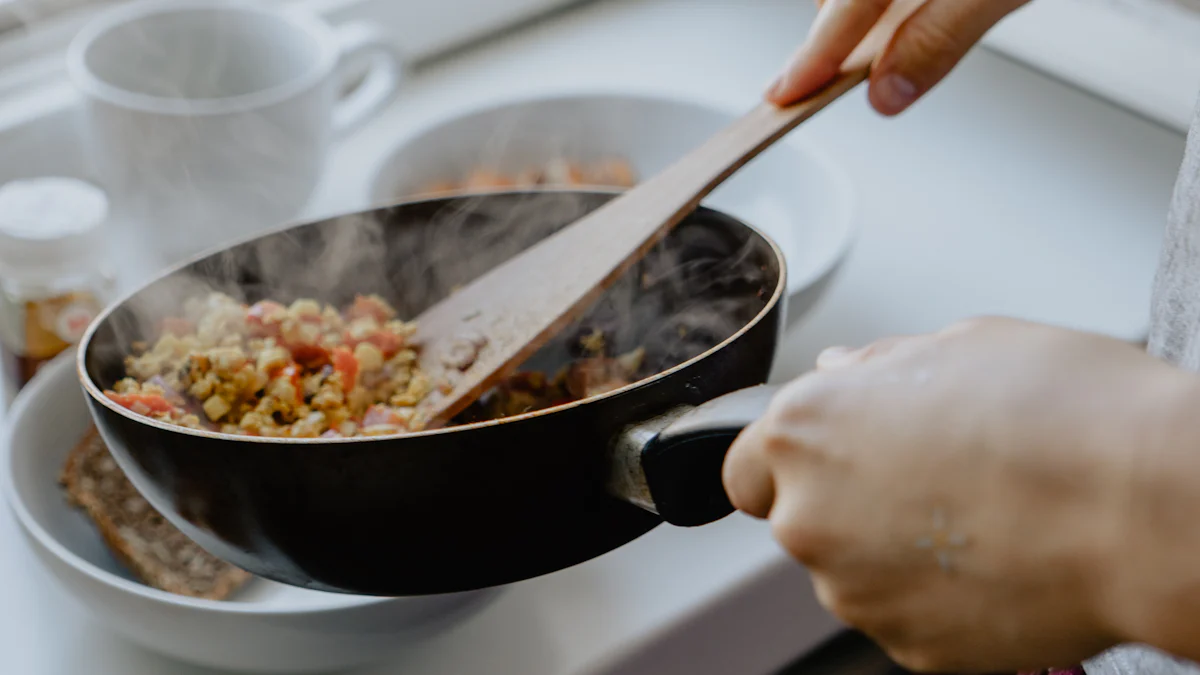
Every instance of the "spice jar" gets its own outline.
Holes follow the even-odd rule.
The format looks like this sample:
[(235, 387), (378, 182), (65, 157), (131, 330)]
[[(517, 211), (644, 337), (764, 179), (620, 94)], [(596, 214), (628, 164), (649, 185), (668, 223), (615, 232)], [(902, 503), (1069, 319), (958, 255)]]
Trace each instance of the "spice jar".
[(0, 372), (6, 409), (18, 390), (28, 382), (42, 365), (78, 342), (109, 296), (114, 283), (103, 258), (106, 247), (103, 225), (108, 215), (108, 201), (104, 192), (89, 183), (69, 178), (48, 177), (14, 181), (0, 186)]

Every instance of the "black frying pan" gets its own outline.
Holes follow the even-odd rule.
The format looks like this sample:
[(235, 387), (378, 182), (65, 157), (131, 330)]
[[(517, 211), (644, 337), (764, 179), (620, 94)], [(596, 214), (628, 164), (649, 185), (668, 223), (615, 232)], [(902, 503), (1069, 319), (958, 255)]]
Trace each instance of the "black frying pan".
[(721, 465), (731, 440), (765, 408), (771, 390), (764, 388), (782, 327), (786, 289), (784, 260), (778, 248), (755, 230), (717, 211), (701, 208), (607, 293), (586, 318), (536, 355), (527, 366), (551, 371), (570, 360), (578, 332), (602, 329), (616, 351), (646, 347), (646, 379), (605, 395), (511, 418), (394, 438), (274, 440), (194, 431), (160, 423), (113, 404), (100, 393), (122, 376), (122, 360), (134, 340), (151, 337), (158, 318), (177, 311), (182, 296), (209, 288), (251, 300), (311, 297), (342, 305), (359, 293), (377, 292), (393, 302), (403, 316), (413, 316), (459, 285), (606, 201), (612, 193), (553, 191), (419, 201), (290, 228), (199, 259), (156, 280), (108, 310), (92, 325), (79, 350), (80, 374), (93, 416), (117, 460), (153, 505), (210, 552), (260, 576), (320, 590), (391, 596), (463, 591), (523, 580), (583, 562), (633, 540), (664, 521), (687, 527), (712, 522), (733, 512), (721, 483)]

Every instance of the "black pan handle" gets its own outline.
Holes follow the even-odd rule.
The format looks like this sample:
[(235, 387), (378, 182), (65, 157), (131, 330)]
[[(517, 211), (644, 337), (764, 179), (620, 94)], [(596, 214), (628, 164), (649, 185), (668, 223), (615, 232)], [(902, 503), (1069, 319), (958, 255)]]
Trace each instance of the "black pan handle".
[(610, 490), (618, 497), (659, 515), (666, 522), (679, 526), (696, 526), (711, 523), (732, 513), (734, 509), (725, 492), (722, 480), (722, 468), (726, 454), (734, 440), (745, 427), (763, 415), (780, 387), (769, 385), (762, 385), (733, 392), (696, 407), (681, 407), (661, 416), (626, 429), (614, 445)]

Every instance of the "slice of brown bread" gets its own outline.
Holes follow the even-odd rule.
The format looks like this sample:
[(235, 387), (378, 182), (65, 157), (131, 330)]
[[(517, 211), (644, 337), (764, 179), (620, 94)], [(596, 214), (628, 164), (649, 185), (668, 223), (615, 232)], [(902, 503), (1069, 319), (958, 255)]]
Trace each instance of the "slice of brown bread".
[(68, 501), (88, 514), (113, 553), (138, 579), (150, 586), (164, 591), (196, 598), (223, 600), (244, 585), (251, 577), (249, 573), (211, 556), (170, 523), (141, 496), (117, 464), (93, 426), (68, 457), (60, 479), (67, 492)]

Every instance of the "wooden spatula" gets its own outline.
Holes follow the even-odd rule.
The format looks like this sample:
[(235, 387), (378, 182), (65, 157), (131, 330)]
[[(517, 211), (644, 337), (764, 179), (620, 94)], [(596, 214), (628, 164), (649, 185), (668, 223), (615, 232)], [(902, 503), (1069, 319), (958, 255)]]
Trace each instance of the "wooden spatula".
[[(614, 282), (698, 205), (711, 191), (766, 148), (866, 79), (873, 59), (892, 30), (879, 27), (847, 60), (841, 74), (822, 90), (802, 102), (782, 110), (764, 102), (673, 165), (487, 273), (417, 317), (421, 367), (443, 386), (423, 402), (417, 412), (427, 428), (440, 427), (515, 369), (588, 308)], [(892, 24), (904, 18), (896, 10)]]

